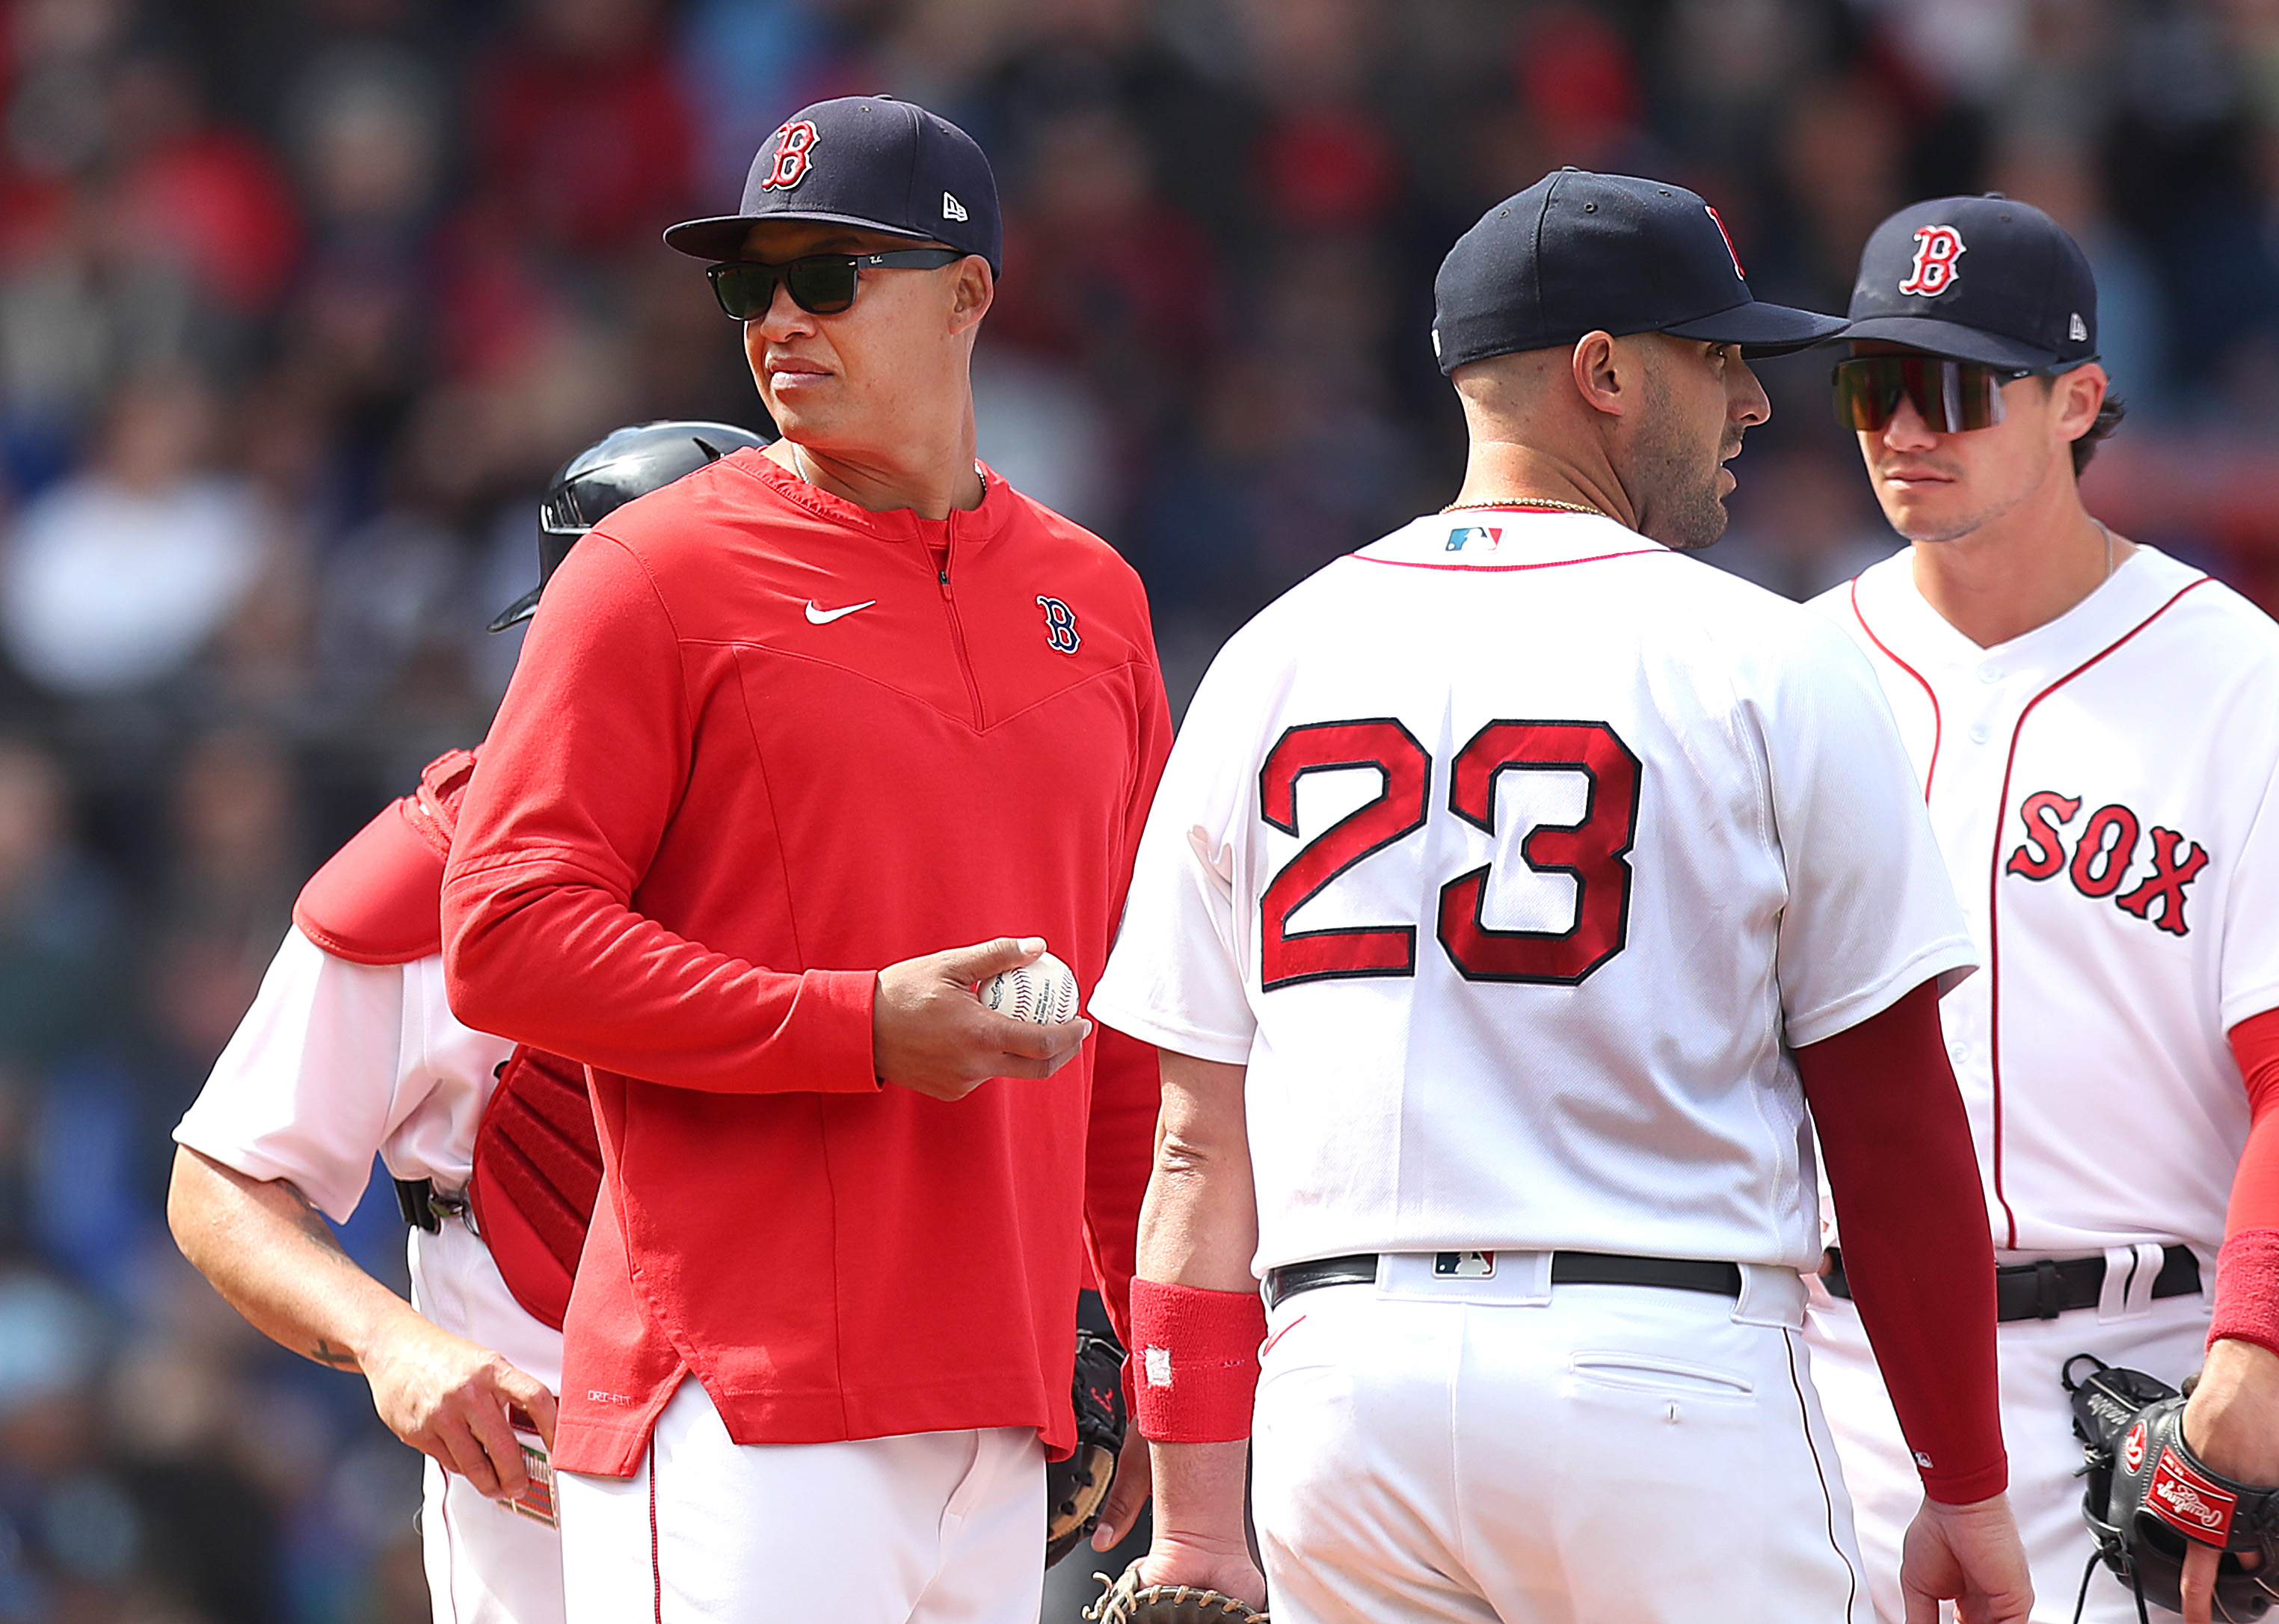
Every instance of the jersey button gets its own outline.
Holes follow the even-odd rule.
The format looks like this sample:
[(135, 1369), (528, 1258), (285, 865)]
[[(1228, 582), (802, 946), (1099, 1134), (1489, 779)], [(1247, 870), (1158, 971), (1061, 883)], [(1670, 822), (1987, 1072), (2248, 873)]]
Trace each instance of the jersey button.
[(1978, 670), (1979, 680), (1984, 684), (1991, 685), (1999, 681), (2002, 674), (1999, 668), (1990, 664), (1981, 666)]
[(1968, 731), (1968, 736), (1974, 743), (1985, 744), (1990, 737), (1988, 729), (1982, 724), (1971, 727)]

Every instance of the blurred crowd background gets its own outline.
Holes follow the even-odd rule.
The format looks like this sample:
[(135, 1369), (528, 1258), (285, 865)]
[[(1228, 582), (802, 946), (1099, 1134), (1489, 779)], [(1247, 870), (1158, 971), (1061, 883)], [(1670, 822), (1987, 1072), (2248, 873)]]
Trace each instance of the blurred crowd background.
[[(2102, 516), (2279, 608), (2279, 0), (0, 0), (0, 1623), (390, 1624), (426, 1616), (411, 1527), (416, 1459), (378, 1429), (359, 1381), (291, 1359), (249, 1332), (176, 1258), (161, 1222), (169, 1132), (250, 998), (305, 873), (437, 752), (480, 739), (517, 650), (483, 624), (535, 578), (535, 502), (551, 468), (610, 426), (660, 416), (717, 417), (765, 429), (731, 326), (660, 227), (732, 205), (754, 149), (791, 109), (825, 95), (890, 90), (953, 116), (992, 152), (1004, 195), (1009, 250), (978, 369), (983, 453), (1018, 485), (1100, 530), (1147, 577), (1178, 701), (1229, 630), (1287, 583), (1453, 494), (1462, 436), (1425, 339), (1433, 268), (1481, 210), (1562, 163), (1680, 180), (1719, 205), (1760, 295), (1840, 310), (1864, 235), (1891, 209), (1922, 195), (1995, 188), (2048, 208), (2087, 248), (2103, 289), (2103, 353), (2131, 412), (2089, 476)], [(1797, 596), (1836, 582), (1893, 545), (1826, 403), (1824, 356), (1764, 364), (1777, 415), (1749, 438), (1719, 563)], [(401, 1233), (382, 1182), (349, 1229), (355, 1254), (400, 1281)]]

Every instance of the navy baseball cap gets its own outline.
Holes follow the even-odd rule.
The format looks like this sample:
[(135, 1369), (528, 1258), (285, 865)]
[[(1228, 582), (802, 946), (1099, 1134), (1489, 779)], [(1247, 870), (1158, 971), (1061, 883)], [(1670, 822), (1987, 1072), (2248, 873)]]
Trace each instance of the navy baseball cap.
[(1899, 343), (1946, 357), (2023, 370), (2065, 369), (2098, 358), (2096, 288), (2087, 260), (2076, 242), (2045, 212), (2025, 203), (1991, 194), (1937, 199), (1904, 208), (1879, 225), (1866, 246), (1850, 304), (1851, 326), (1845, 336)]
[(1493, 208), (1452, 247), (1437, 276), (1433, 342), (1442, 372), (1491, 356), (1573, 343), (1593, 330), (1619, 336), (1645, 332), (1741, 346), (1753, 354), (1777, 354), (1823, 341), (1844, 332), (1843, 319), (1759, 301), (1752, 294), (1723, 221), (1700, 196), (1683, 188), (1654, 180), (1562, 168)]
[(779, 219), (841, 223), (948, 246), (986, 258), (994, 272), (1001, 268), (1002, 232), (994, 174), (978, 145), (959, 126), (915, 104), (886, 96), (853, 96), (817, 102), (796, 111), (763, 144), (749, 170), (738, 214), (682, 222), (664, 233), (668, 246), (697, 257), (721, 262), (740, 257), (748, 228), (760, 221)]

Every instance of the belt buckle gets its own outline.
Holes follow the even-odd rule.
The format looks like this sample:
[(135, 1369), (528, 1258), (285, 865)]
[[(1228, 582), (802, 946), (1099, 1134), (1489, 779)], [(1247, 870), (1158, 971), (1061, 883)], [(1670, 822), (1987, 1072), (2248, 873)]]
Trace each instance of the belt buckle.
[(1435, 1252), (1433, 1265), (1433, 1276), (1446, 1278), (1488, 1278), (1495, 1274), (1495, 1253), (1492, 1251), (1464, 1250)]

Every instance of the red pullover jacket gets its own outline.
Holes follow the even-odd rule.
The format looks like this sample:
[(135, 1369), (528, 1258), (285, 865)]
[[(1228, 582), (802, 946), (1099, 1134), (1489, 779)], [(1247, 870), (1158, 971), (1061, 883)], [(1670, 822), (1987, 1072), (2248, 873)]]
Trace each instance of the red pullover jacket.
[(1157, 1099), (1152, 1053), (1101, 1039), (1047, 1081), (996, 1079), (948, 1104), (875, 1080), (870, 1037), (875, 970), (896, 961), (1005, 935), (1042, 935), (1089, 992), (1103, 968), (1170, 728), (1141, 585), (1111, 548), (986, 473), (983, 503), (940, 522), (861, 509), (795, 478), (756, 452), (740, 452), (618, 509), (572, 551), (549, 584), (462, 811), (442, 901), (450, 997), (464, 1021), (587, 1063), (606, 1174), (568, 1315), (556, 1464), (579, 1473), (626, 1476), (683, 1373), (696, 1375), (739, 1443), (803, 1443), (1001, 1425), (1035, 1426), (1055, 1454), (1073, 1444), (1069, 1380), (1085, 1242), (1120, 1324)]

